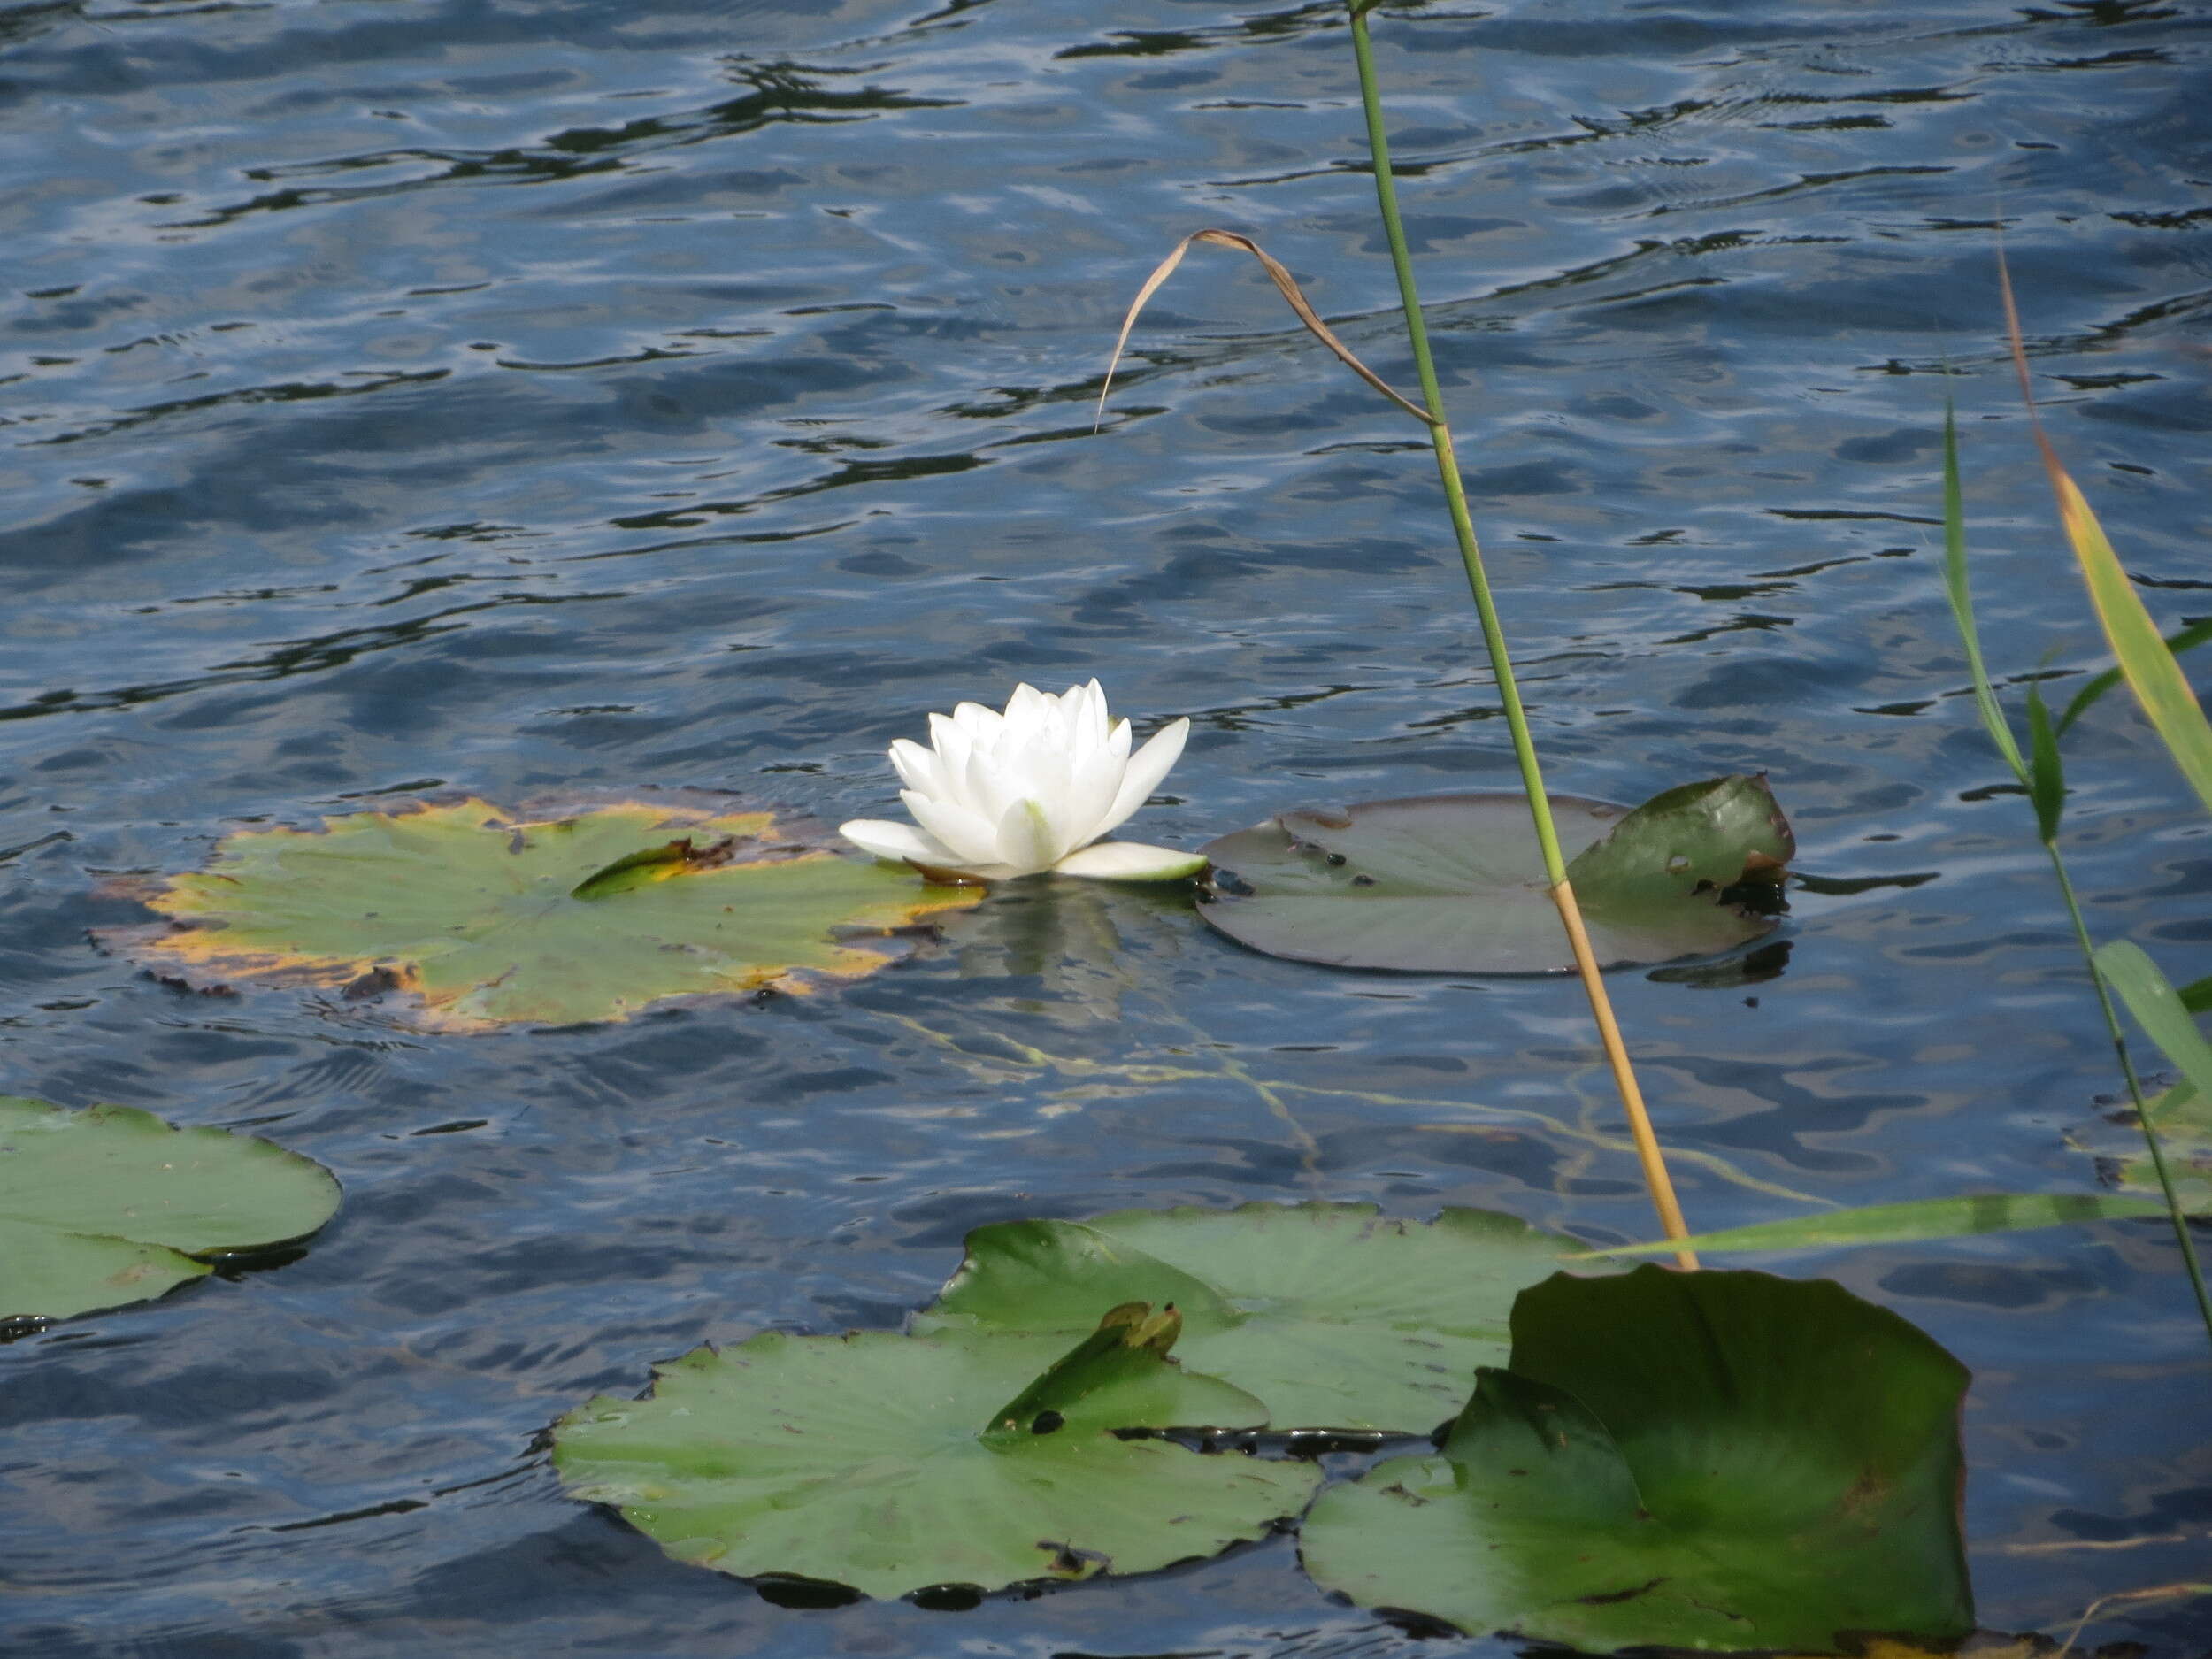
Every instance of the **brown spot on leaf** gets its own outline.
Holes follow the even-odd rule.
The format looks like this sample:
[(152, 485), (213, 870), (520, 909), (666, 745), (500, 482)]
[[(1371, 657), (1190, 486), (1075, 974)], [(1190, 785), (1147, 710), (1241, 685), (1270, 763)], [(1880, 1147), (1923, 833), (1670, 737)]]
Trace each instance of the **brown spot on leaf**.
[(1069, 1543), (1040, 1539), (1036, 1547), (1048, 1554), (1047, 1570), (1056, 1575), (1071, 1578), (1087, 1578), (1110, 1571), (1110, 1558), (1103, 1553), (1077, 1547)]

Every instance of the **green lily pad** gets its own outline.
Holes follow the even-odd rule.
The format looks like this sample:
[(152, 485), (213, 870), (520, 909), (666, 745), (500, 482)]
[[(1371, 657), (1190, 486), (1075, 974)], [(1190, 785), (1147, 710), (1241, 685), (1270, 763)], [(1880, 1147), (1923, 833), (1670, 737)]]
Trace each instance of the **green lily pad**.
[[(1214, 866), (1200, 889), (1201, 916), (1227, 936), (1269, 954), (1342, 967), (1476, 973), (1567, 972), (1573, 965), (1523, 795), (1484, 794), (1417, 797), (1290, 812), (1210, 842), (1202, 849)], [(1755, 887), (1776, 893), (1795, 843), (1763, 777), (1732, 776), (1668, 790), (1632, 811), (1608, 803), (1551, 795), (1552, 812), (1594, 952), (1605, 967), (1655, 964), (1732, 949), (1771, 932), (1775, 918), (1742, 901)]]
[(0, 1322), (63, 1317), (150, 1298), (211, 1270), (198, 1256), (287, 1241), (315, 1232), (338, 1208), (339, 1184), (322, 1166), (265, 1141), (210, 1126), (180, 1130), (146, 1112), (111, 1104), (75, 1110), (19, 1097), (0, 1097)]
[(322, 831), (249, 830), (227, 837), (205, 871), (172, 878), (150, 905), (181, 926), (120, 941), (139, 957), (204, 985), (245, 980), (345, 987), (349, 996), (396, 992), (419, 1001), (418, 1024), (434, 1029), (478, 1032), (517, 1021), (556, 1025), (623, 1018), (663, 998), (805, 987), (813, 977), (856, 977), (884, 965), (900, 948), (883, 935), (980, 896), (780, 836), (770, 814), (715, 815), (691, 809), (627, 802), (571, 814), (518, 819), (480, 800), (327, 818)]
[(1310, 1464), (1197, 1452), (1165, 1439), (1118, 1439), (1116, 1429), (1257, 1425), (1266, 1419), (1259, 1402), (1220, 1381), (1184, 1371), (1166, 1356), (1178, 1331), (1175, 1313), (1136, 1305), (1112, 1310), (1075, 1348), (1041, 1336), (760, 1335), (726, 1351), (701, 1348), (657, 1371), (652, 1395), (634, 1402), (596, 1397), (555, 1425), (553, 1462), (573, 1497), (612, 1504), (673, 1556), (738, 1576), (786, 1575), (837, 1583), (886, 1599), (941, 1585), (995, 1590), (1012, 1584), (1148, 1571), (1259, 1537), (1304, 1506), (1320, 1477)]
[(1486, 1369), (1440, 1455), (1394, 1459), (1321, 1497), (1302, 1531), (1304, 1564), (1317, 1582), (1360, 1604), (1417, 1610), (1474, 1633), (1500, 1631), (1596, 1653), (1645, 1647), (1836, 1653), (1861, 1632), (1948, 1640), (1973, 1628), (1958, 1509), (1962, 1469), (1956, 1420), (1969, 1375), (1959, 1363), (1916, 1327), (1826, 1281), (1792, 1281), (1751, 1272), (1676, 1273), (1648, 1264), (1617, 1279), (1554, 1279), (1525, 1293), (1514, 1310), (1512, 1369)]
[(1474, 1367), (1505, 1360), (1512, 1299), (1525, 1286), (1558, 1270), (1560, 1255), (1585, 1247), (1499, 1213), (1448, 1208), (1429, 1224), (1383, 1218), (1373, 1205), (1250, 1203), (1227, 1210), (1198, 1207), (1116, 1212), (1082, 1223), (1039, 1219), (984, 1225), (968, 1235), (965, 1258), (938, 1299), (913, 1321), (917, 1333), (1047, 1332), (1064, 1340), (1091, 1326), (1103, 1309), (1131, 1299), (1173, 1304), (1183, 1317), (1182, 1361), (1260, 1397), (1277, 1428), (1378, 1429), (1425, 1433), (1460, 1409)]

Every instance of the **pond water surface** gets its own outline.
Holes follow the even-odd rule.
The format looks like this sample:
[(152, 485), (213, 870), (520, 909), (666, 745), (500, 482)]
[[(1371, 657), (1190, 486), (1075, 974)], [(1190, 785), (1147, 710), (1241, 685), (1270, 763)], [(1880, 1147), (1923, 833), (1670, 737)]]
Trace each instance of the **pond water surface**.
[[(298, 991), (180, 995), (87, 941), (143, 913), (104, 883), (192, 864), (242, 823), (304, 823), (394, 790), (726, 789), (837, 820), (894, 809), (883, 745), (958, 699), (1098, 677), (1141, 727), (1188, 714), (1190, 751), (1133, 834), (1187, 847), (1288, 806), (1512, 784), (1511, 759), (1418, 433), (1299, 333), (1256, 269), (1202, 250), (1151, 308), (1099, 434), (1090, 407), (1122, 306), (1177, 236), (1214, 224), (1259, 236), (1385, 373), (1406, 378), (1340, 8), (1239, 9), (1226, 0), (49, 0), (0, 8), (0, 580), (5, 589), (0, 1088), (267, 1133), (341, 1174), (344, 1210), (296, 1263), (57, 1325), (0, 1348), (0, 1649), (13, 1658), (359, 1659), (385, 1655), (1399, 1655), (1410, 1638), (1312, 1589), (1285, 1537), (1187, 1571), (944, 1610), (779, 1608), (563, 1498), (534, 1437), (584, 1395), (641, 1388), (651, 1362), (762, 1329), (895, 1328), (987, 1219), (1320, 1195), (1413, 1216), (1472, 1203), (1605, 1241), (1650, 1236), (1649, 1215), (1571, 984), (1337, 973), (1242, 952), (1170, 894), (1041, 882), (1002, 892), (907, 964), (842, 994), (678, 1008), (621, 1025), (446, 1039)], [(2000, 672), (2085, 673), (2101, 661), (2000, 357), (1992, 244), (2002, 224), (2054, 430), (2165, 625), (2210, 611), (2206, 316), (2212, 301), (2212, 8), (2196, 1), (1524, 0), (1378, 13), (1404, 196), (1463, 456), (1555, 788), (1628, 802), (1686, 779), (1763, 767), (1797, 826), (1804, 884), (1780, 942), (1734, 972), (1614, 976), (1694, 1226), (1970, 1190), (2085, 1191), (2094, 1171), (2064, 1140), (2116, 1079), (2027, 814), (1975, 725), (1938, 579), (1940, 371), (1956, 369), (1987, 642)], [(1984, 1625), (2062, 1630), (2097, 1596), (2197, 1576), (2212, 1555), (2212, 1373), (2170, 1234), (2144, 1222), (1779, 1259), (1897, 1308), (1970, 1363), (1968, 1525)], [(2179, 982), (2212, 970), (2212, 842), (2177, 776), (2116, 697), (2075, 741), (2071, 849), (2096, 928), (2139, 940)], [(2198, 1654), (2212, 1616), (2169, 1601), (2101, 1617), (2089, 1637)]]

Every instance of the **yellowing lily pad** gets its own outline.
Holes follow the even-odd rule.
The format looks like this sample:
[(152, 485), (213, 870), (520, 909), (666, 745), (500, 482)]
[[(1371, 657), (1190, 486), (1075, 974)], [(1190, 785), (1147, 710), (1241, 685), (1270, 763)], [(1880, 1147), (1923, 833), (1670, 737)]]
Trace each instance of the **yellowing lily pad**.
[(481, 1031), (517, 1022), (554, 1025), (624, 1018), (660, 1000), (690, 995), (805, 988), (813, 978), (856, 978), (887, 964), (900, 949), (887, 935), (979, 896), (782, 836), (770, 813), (727, 814), (630, 801), (559, 816), (519, 817), (473, 800), (327, 818), (320, 831), (248, 830), (227, 837), (204, 871), (175, 877), (149, 902), (177, 926), (123, 941), (140, 959), (204, 986), (240, 980), (345, 987), (349, 996), (398, 992), (419, 1000), (419, 1024), (441, 1030)]
[(322, 1166), (265, 1141), (210, 1126), (180, 1130), (144, 1111), (108, 1104), (76, 1110), (20, 1097), (0, 1097), (0, 1323), (62, 1317), (151, 1298), (211, 1270), (199, 1256), (282, 1242), (316, 1231), (338, 1208), (339, 1184)]

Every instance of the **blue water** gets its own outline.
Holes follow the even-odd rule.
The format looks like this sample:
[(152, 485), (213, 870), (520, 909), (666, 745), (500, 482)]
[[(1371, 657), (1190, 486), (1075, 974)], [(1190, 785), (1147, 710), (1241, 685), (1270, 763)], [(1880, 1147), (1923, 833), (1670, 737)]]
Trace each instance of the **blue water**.
[[(1407, 380), (1338, 9), (1053, 0), (55, 0), (0, 8), (0, 1088), (257, 1129), (334, 1167), (347, 1204), (303, 1259), (0, 1347), (0, 1651), (30, 1659), (365, 1659), (383, 1655), (1397, 1655), (1409, 1638), (1312, 1590), (1285, 1538), (1186, 1571), (945, 1611), (780, 1609), (562, 1498), (533, 1437), (578, 1399), (641, 1387), (652, 1361), (761, 1329), (895, 1328), (983, 1220), (1143, 1204), (1329, 1196), (1414, 1215), (1475, 1203), (1609, 1240), (1653, 1230), (1571, 985), (1340, 974), (1243, 953), (1168, 895), (1060, 884), (1005, 892), (908, 964), (842, 995), (664, 1010), (623, 1025), (444, 1039), (300, 991), (180, 995), (86, 937), (144, 918), (114, 879), (188, 867), (242, 823), (306, 823), (389, 791), (716, 788), (838, 819), (895, 808), (883, 745), (960, 698), (1098, 677), (1141, 727), (1190, 715), (1190, 752), (1132, 834), (1187, 847), (1283, 807), (1511, 783), (1513, 766), (1418, 434), (1294, 326), (1256, 269), (1202, 249), (1146, 314), (1100, 434), (1090, 406), (1123, 306), (1178, 236), (1215, 224), (1258, 236), (1384, 373)], [(2116, 1079), (2025, 811), (1975, 725), (1938, 577), (1941, 370), (1960, 401), (1986, 641), (1998, 671), (2081, 676), (2101, 660), (2001, 359), (1992, 248), (2002, 226), (2052, 428), (2164, 625), (2207, 614), (2212, 165), (2204, 3), (1525, 0), (1377, 14), (1406, 206), (1476, 508), (1555, 788), (1623, 801), (1729, 769), (1768, 770), (1815, 878), (1755, 974), (1614, 978), (1694, 1225), (1971, 1190), (2085, 1191), (2094, 1171), (2063, 1140)], [(2212, 1534), (2212, 1373), (2169, 1234), (2146, 1222), (1778, 1260), (1896, 1307), (1970, 1363), (1968, 1521), (1984, 1624), (2061, 1632), (2098, 1596), (2202, 1575)], [(2117, 697), (2073, 740), (2070, 851), (2099, 933), (2138, 939), (2179, 981), (2212, 971), (2205, 818)], [(2109, 1610), (2087, 1635), (2198, 1654), (2212, 1614), (2156, 1601)]]

